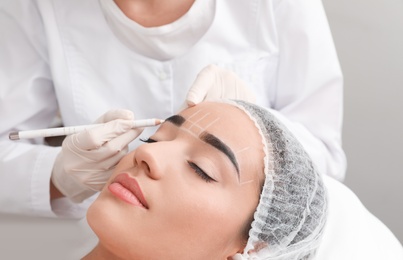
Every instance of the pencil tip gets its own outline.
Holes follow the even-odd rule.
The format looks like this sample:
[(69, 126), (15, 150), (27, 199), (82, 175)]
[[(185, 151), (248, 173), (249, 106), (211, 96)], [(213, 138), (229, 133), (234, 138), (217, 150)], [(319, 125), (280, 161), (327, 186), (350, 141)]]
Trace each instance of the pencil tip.
[(11, 132), (9, 135), (9, 139), (12, 140), (19, 140), (20, 139), (19, 136), (18, 132)]

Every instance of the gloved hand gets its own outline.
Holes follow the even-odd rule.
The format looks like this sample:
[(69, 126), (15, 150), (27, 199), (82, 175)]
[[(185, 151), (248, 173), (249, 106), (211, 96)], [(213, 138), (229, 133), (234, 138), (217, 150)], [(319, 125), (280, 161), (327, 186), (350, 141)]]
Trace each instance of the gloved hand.
[(61, 151), (56, 158), (51, 178), (53, 183), (60, 192), (76, 203), (81, 202), (103, 188), (112, 173), (114, 167), (119, 161), (128, 151), (128, 144), (141, 134), (143, 129), (137, 128), (132, 130), (130, 122), (135, 119), (133, 113), (128, 110), (118, 109), (109, 111), (94, 122), (97, 123), (106, 123), (105, 125), (97, 126), (85, 131), (75, 134), (66, 137), (63, 142)]
[(215, 65), (209, 65), (202, 70), (198, 75), (187, 95), (186, 102), (188, 106), (193, 106), (205, 100), (221, 98), (232, 99), (238, 99), (254, 103), (256, 99), (254, 95), (245, 83), (233, 72), (219, 67)]

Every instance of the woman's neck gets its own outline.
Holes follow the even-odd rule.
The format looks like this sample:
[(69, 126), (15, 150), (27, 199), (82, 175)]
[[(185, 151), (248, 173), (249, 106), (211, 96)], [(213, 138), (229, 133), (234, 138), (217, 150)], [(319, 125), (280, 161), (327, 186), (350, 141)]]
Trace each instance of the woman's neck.
[(191, 7), (195, 0), (114, 0), (117, 5), (127, 17), (141, 25), (145, 27), (155, 27), (165, 25), (171, 23), (175, 21), (185, 14)]

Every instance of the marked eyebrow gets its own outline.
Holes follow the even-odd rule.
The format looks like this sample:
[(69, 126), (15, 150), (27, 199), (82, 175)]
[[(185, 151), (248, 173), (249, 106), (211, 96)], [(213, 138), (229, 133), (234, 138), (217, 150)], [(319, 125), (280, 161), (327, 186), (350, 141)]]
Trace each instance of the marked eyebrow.
[(168, 118), (164, 120), (168, 122), (169, 122), (179, 127), (187, 120), (185, 118), (179, 115), (174, 115), (169, 117)]
[[(200, 139), (208, 144), (209, 144), (225, 154), (229, 159), (236, 169), (238, 180), (240, 179), (239, 170), (239, 166), (233, 151), (223, 142), (220, 139), (213, 135), (205, 131), (203, 131), (199, 136)], [(169, 122), (179, 127), (184, 124), (186, 120), (183, 116), (179, 115), (174, 115), (164, 120), (166, 121), (164, 122)]]

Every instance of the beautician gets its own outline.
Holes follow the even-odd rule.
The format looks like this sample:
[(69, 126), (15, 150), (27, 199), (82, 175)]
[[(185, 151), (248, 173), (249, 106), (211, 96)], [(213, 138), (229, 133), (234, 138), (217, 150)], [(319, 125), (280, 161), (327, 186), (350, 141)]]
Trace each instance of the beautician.
[[(342, 74), (321, 0), (248, 0), (168, 0), (162, 1), (114, 0), (11, 0), (1, 0), (0, 5), (0, 135), (0, 208), (1, 212), (42, 216), (64, 216), (81, 217), (86, 210), (75, 210), (73, 215), (71, 209), (96, 193), (107, 179), (118, 159), (138, 144), (137, 137), (142, 130), (117, 129), (112, 123), (119, 119), (126, 120), (152, 118), (165, 118), (177, 112), (181, 107), (199, 102), (206, 98), (223, 97), (249, 100), (272, 110), (294, 133), (306, 149), (321, 173), (343, 181), (345, 170), (345, 156), (341, 146), (342, 106)], [(59, 111), (65, 126), (88, 124), (95, 122), (112, 122), (106, 129), (95, 128), (86, 135), (93, 142), (87, 146), (72, 140), (61, 148), (47, 146), (42, 139), (12, 141), (7, 137), (11, 131), (31, 130), (48, 127)], [(141, 135), (149, 136), (154, 128), (146, 128)], [(110, 110), (121, 107), (127, 110)], [(96, 173), (86, 171), (96, 168)]]

